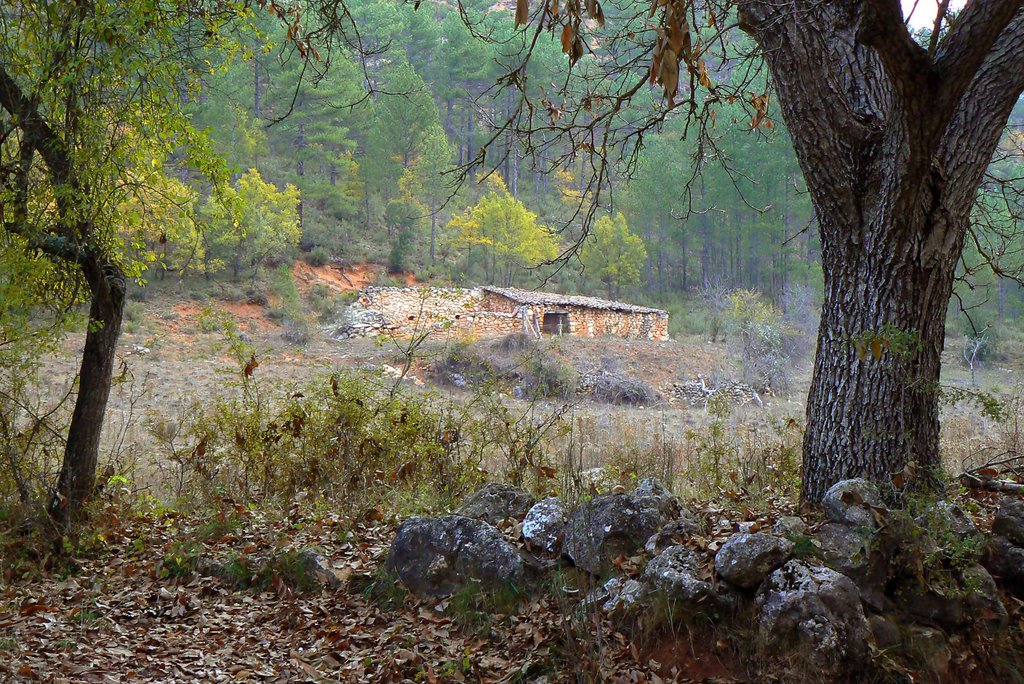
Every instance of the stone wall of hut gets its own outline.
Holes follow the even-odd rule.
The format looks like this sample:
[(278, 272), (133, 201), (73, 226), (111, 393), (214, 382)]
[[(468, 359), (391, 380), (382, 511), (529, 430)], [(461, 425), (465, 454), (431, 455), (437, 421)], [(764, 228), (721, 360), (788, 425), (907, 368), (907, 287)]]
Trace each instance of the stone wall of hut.
[(562, 333), (584, 337), (614, 336), (639, 339), (668, 340), (668, 315), (664, 313), (632, 312), (588, 307), (532, 304), (525, 306), (505, 296), (476, 288), (396, 287), (380, 287), (365, 290), (351, 309), (348, 322), (335, 334), (339, 337), (373, 336), (383, 334), (411, 335), (427, 331), (437, 334), (495, 337), (541, 328), (545, 312), (563, 312), (569, 315), (569, 330)]
[(668, 340), (668, 314), (631, 312), (583, 307), (566, 306), (564, 307), (548, 307), (548, 309), (565, 311), (569, 314), (570, 334), (583, 337), (613, 336), (638, 339)]

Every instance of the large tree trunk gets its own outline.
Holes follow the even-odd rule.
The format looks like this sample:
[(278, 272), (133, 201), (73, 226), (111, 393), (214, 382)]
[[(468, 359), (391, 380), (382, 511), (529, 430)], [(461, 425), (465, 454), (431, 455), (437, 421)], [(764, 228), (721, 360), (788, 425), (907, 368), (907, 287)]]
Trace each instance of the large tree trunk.
[(1024, 87), (1024, 8), (1016, 0), (976, 0), (968, 5), (932, 54), (914, 42), (905, 28), (898, 4), (877, 0), (776, 3), (768, 0), (745, 0), (740, 3), (740, 25), (758, 41), (765, 55), (814, 206), (821, 236), (825, 294), (813, 379), (808, 401), (803, 457), (803, 497), (814, 503), (839, 479), (864, 476), (884, 485), (907, 464), (915, 464), (923, 482), (933, 481), (939, 463), (938, 384), (947, 305), (975, 194), (1013, 106)]
[(890, 223), (866, 227), (862, 233), (873, 235), (870, 249), (851, 244), (835, 244), (823, 254), (824, 300), (813, 379), (807, 402), (807, 424), (804, 441), (803, 497), (818, 502), (831, 485), (843, 479), (862, 476), (884, 484), (907, 463), (913, 463), (924, 477), (939, 467), (938, 385), (946, 315), (960, 245), (951, 246), (946, 259), (928, 264), (921, 262), (920, 239), (907, 242), (904, 228), (914, 217), (894, 216)]
[(88, 324), (79, 376), (79, 389), (69, 429), (62, 467), (51, 504), (51, 515), (65, 528), (78, 514), (96, 487), (96, 469), (102, 431), (116, 355), (116, 347), (121, 329), (126, 285), (124, 275), (113, 265), (101, 265), (92, 259), (82, 266), (92, 295)]

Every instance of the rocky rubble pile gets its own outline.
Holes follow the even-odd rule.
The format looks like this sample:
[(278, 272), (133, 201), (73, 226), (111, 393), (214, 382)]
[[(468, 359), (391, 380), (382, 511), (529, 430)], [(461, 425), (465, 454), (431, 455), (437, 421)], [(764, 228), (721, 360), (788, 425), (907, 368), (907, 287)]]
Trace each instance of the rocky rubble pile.
[(673, 383), (668, 389), (666, 393), (669, 397), (669, 401), (683, 401), (692, 406), (706, 407), (710, 400), (720, 396), (730, 403), (735, 404), (753, 403), (759, 406), (763, 403), (759, 393), (751, 386), (742, 382), (728, 380), (709, 386), (701, 376), (698, 380)]
[(1024, 502), (1008, 499), (999, 510), (991, 538), (984, 537), (960, 508), (941, 502), (916, 516), (886, 509), (876, 488), (864, 480), (847, 480), (832, 486), (824, 500), (825, 521), (812, 525), (795, 516), (779, 518), (774, 525), (734, 524), (716, 515), (696, 516), (656, 480), (644, 480), (634, 491), (594, 496), (572, 509), (556, 497), (535, 501), (520, 489), (492, 484), (472, 496), (455, 515), (407, 519), (400, 527), (387, 559), (387, 568), (417, 595), (445, 595), (472, 583), (486, 589), (515, 585), (526, 591), (540, 591), (556, 567), (573, 568), (597, 588), (580, 598), (620, 620), (642, 623), (670, 613), (674, 618), (728, 621), (752, 632), (764, 655), (802, 664), (829, 678), (862, 669), (870, 652), (926, 639), (940, 662), (949, 662), (951, 638), (959, 632), (1001, 630), (1008, 616), (1000, 586), (1019, 598), (1024, 596)]

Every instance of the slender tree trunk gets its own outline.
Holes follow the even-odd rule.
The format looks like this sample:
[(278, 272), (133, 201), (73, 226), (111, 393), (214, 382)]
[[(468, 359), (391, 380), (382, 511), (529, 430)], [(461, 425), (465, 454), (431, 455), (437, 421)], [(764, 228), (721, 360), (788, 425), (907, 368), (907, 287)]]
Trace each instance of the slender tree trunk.
[(687, 233), (685, 223), (681, 227), (681, 236), (680, 240), (681, 252), (680, 256), (682, 273), (681, 276), (681, 289), (685, 292), (688, 288), (688, 274), (687, 270), (688, 262), (688, 254)]
[[(549, 191), (549, 177), (550, 177), (548, 173), (542, 173), (541, 193), (546, 197)], [(541, 171), (543, 171), (545, 160), (545, 152), (541, 150), (540, 157), (540, 163)]]
[(1006, 278), (997, 275), (997, 280), (996, 284), (997, 290), (997, 315), (999, 323), (1004, 323), (1006, 316), (1006, 307), (1008, 295), (1008, 287), (1009, 283)]
[(432, 265), (435, 262), (436, 246), (437, 220), (437, 211), (436, 202), (432, 200), (431, 203), (431, 221), (430, 244), (430, 259)]
[(255, 57), (253, 59), (254, 90), (253, 107), (253, 118), (258, 120), (261, 116), (262, 105), (261, 100), (262, 87), (260, 75), (260, 66), (259, 59)]
[(539, 204), (541, 196), (541, 182), (542, 170), (543, 154), (542, 152), (538, 154), (537, 167), (534, 172), (534, 202)]
[(95, 259), (91, 259), (82, 266), (92, 294), (88, 323), (79, 376), (79, 389), (69, 429), (61, 471), (50, 507), (52, 516), (64, 527), (76, 518), (96, 487), (96, 471), (100, 442), (116, 356), (116, 346), (121, 331), (126, 285), (124, 276), (114, 265), (97, 263)]
[(711, 237), (710, 232), (710, 222), (706, 200), (703, 174), (700, 179), (701, 213), (700, 221), (701, 223), (701, 238), (702, 242), (701, 257), (701, 276), (702, 280), (701, 285), (706, 288), (710, 286), (710, 253), (709, 255)]
[(780, 295), (784, 295), (788, 285), (788, 278), (789, 274), (788, 270), (790, 249), (788, 243), (791, 238), (792, 215), (790, 199), (788, 189), (789, 185), (788, 176), (784, 188), (785, 205), (783, 233), (783, 243), (778, 247), (781, 251)]
[(664, 249), (659, 245), (658, 249), (657, 264), (657, 273), (658, 285), (659, 301), (664, 301)]
[(512, 163), (511, 178), (511, 190), (513, 198), (518, 200), (519, 159), (518, 158), (518, 146), (517, 141), (513, 136), (511, 146)]
[(466, 109), (467, 122), (466, 139), (466, 146), (467, 152), (466, 159), (466, 163), (468, 163), (474, 159), (474, 120), (472, 108), (472, 100), (469, 98)]

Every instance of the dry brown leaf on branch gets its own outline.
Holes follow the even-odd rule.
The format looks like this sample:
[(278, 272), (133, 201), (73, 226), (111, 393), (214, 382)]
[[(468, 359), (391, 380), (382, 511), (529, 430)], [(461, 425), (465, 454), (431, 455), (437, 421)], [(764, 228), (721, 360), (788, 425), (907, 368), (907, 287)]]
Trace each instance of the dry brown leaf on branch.
[(517, 0), (515, 14), (515, 28), (527, 24), (529, 20), (529, 0)]

